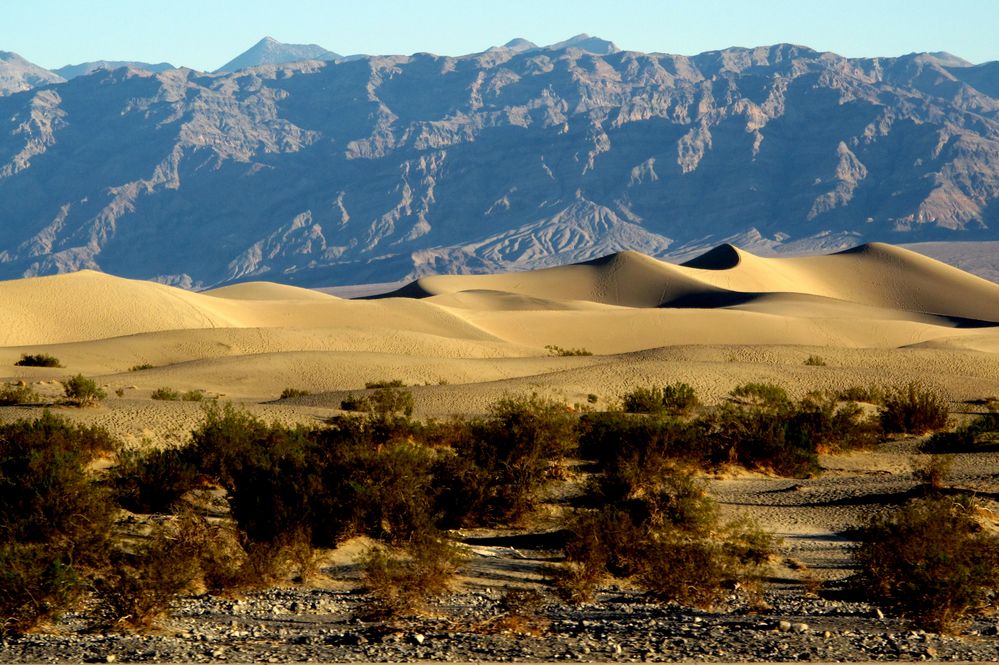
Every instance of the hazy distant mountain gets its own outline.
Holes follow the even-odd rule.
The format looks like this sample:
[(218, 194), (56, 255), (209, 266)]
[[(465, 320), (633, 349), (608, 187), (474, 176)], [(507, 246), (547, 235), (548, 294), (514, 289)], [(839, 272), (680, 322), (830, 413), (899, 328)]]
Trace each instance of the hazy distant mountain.
[(249, 49), (221, 67), (215, 72), (232, 72), (262, 65), (276, 65), (290, 63), (305, 60), (318, 60), (329, 61), (339, 59), (340, 55), (313, 44), (304, 45), (284, 44), (268, 36), (264, 38)]
[(12, 52), (0, 51), (0, 96), (31, 89), (37, 86), (60, 82), (64, 80), (61, 76), (38, 66), (26, 60), (17, 54)]
[(75, 65), (68, 65), (51, 71), (64, 79), (70, 80), (79, 76), (87, 75), (101, 69), (111, 70), (123, 67), (129, 67), (157, 73), (176, 68), (171, 64), (166, 62), (154, 64), (136, 61), (113, 61), (99, 60), (101, 61), (88, 62)]
[(913, 242), (999, 239), (999, 62), (971, 65), (946, 53), (852, 59), (788, 44), (756, 48), (734, 48), (688, 56), (619, 51), (599, 38), (580, 37), (546, 48), (520, 41), (457, 59), (426, 54), (367, 57), (348, 62), (298, 62), (212, 76), (181, 69), (156, 74), (122, 68), (0, 98), (0, 278), (89, 268), (190, 286), (259, 278), (313, 285), (392, 281), (433, 272), (478, 272), (527, 268), (583, 260), (625, 248), (657, 256), (686, 257), (726, 240), (758, 253), (829, 251), (866, 241)]

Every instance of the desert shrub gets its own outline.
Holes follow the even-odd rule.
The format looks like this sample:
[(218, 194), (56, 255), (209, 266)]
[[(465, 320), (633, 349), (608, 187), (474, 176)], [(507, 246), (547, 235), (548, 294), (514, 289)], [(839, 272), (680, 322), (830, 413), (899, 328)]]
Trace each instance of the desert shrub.
[(108, 548), (113, 509), (105, 491), (86, 470), (95, 457), (112, 451), (116, 444), (104, 430), (73, 425), (47, 412), (41, 418), (0, 425), (0, 595), (0, 633), (25, 631), (39, 621), (54, 617), (68, 609), (82, 587), (82, 571), (102, 565)]
[(936, 453), (961, 453), (987, 450), (999, 444), (999, 413), (992, 412), (978, 416), (950, 432), (936, 432), (922, 446), (923, 452)]
[(40, 353), (38, 354), (22, 354), (21, 358), (14, 364), (17, 366), (58, 368), (63, 366), (57, 358), (48, 354)]
[(173, 388), (165, 387), (161, 387), (156, 389), (150, 394), (150, 398), (154, 400), (171, 401), (180, 401), (181, 397), (181, 393)]
[(367, 412), (372, 410), (371, 402), (367, 396), (363, 395), (354, 395), (352, 394), (341, 401), (340, 409), (345, 411), (362, 412)]
[(42, 621), (56, 618), (70, 608), (79, 596), (83, 586), (80, 576), (71, 564), (69, 553), (63, 549), (55, 549), (47, 544), (7, 542), (0, 544), (0, 636), (23, 633)]
[(180, 401), (199, 402), (204, 401), (206, 396), (203, 390), (197, 389), (181, 392), (172, 388), (166, 387), (160, 387), (153, 391), (150, 396), (152, 400), (173, 401)]
[(88, 406), (106, 398), (106, 393), (97, 384), (94, 380), (83, 376), (81, 373), (65, 381), (64, 386), (64, 392), (68, 400), (80, 406)]
[(659, 413), (664, 411), (663, 402), (663, 392), (661, 388), (657, 386), (647, 387), (638, 387), (627, 393), (622, 396), (622, 405), (625, 411), (629, 413)]
[(524, 516), (534, 507), (537, 496), (553, 470), (576, 445), (575, 420), (562, 403), (532, 395), (528, 397), (511, 397), (502, 399), (492, 406), (486, 418), (455, 425), (451, 433), (453, 454), (440, 456), (433, 471), (438, 487), (437, 505), (444, 522), (449, 525), (494, 524), (514, 521)]
[(414, 401), (411, 391), (393, 386), (384, 386), (375, 389), (369, 398), (372, 410), (376, 413), (385, 415), (402, 413), (406, 416), (413, 415)]
[(130, 367), (128, 371), (133, 372), (141, 371), (155, 368), (155, 366), (149, 363), (138, 364)]
[(563, 357), (584, 356), (591, 356), (594, 354), (585, 348), (565, 348), (555, 345), (546, 345), (544, 348), (553, 356)]
[(937, 492), (943, 488), (952, 471), (954, 459), (949, 455), (933, 455), (922, 461), (913, 461), (913, 477), (932, 493)]
[(164, 513), (170, 511), (183, 495), (197, 487), (201, 474), (198, 464), (185, 448), (168, 448), (145, 451), (127, 450), (119, 453), (117, 463), (111, 471), (109, 481), (119, 505), (127, 510), (138, 513)]
[[(689, 605), (710, 606), (736, 581), (745, 584), (758, 579), (759, 567), (773, 551), (772, 541), (762, 532), (739, 525), (724, 528), (719, 526), (716, 506), (689, 469), (665, 465), (650, 471), (651, 480), (636, 486), (629, 495), (610, 496), (599, 488), (591, 497), (598, 508), (581, 511), (569, 525), (570, 536), (565, 549), (567, 565), (556, 574), (556, 587), (564, 598), (578, 602), (590, 599), (599, 584), (609, 578), (631, 578), (656, 597)], [(601, 487), (599, 480), (592, 488)]]
[(970, 499), (959, 501), (946, 497), (932, 497), (912, 501), (889, 514), (875, 517), (861, 533), (861, 541), (854, 555), (861, 571), (862, 584), (873, 600), (909, 618), (920, 628), (937, 632), (952, 631), (999, 586), (999, 537), (981, 529), (972, 516), (974, 505)]
[(301, 389), (293, 388), (284, 388), (280, 396), (280, 399), (288, 399), (298, 397), (306, 396), (310, 395), (310, 391)]
[(740, 384), (729, 393), (736, 400), (750, 405), (768, 408), (779, 408), (784, 406), (790, 401), (786, 392), (783, 388), (775, 384), (767, 383), (754, 383)]
[(681, 382), (669, 383), (661, 388), (657, 386), (649, 388), (639, 387), (622, 396), (622, 403), (625, 411), (631, 413), (647, 413), (656, 414), (660, 413), (681, 414), (687, 413), (698, 405), (699, 401), (693, 388), (688, 384)]
[(679, 414), (686, 413), (696, 407), (699, 403), (695, 390), (688, 384), (681, 382), (674, 382), (666, 385), (663, 390), (663, 404), (668, 412)]
[(63, 419), (47, 412), (35, 420), (23, 420), (0, 426), (0, 542), (42, 543), (65, 543), (77, 552), (77, 560), (83, 560), (96, 552), (102, 545), (110, 526), (113, 508), (105, 490), (96, 484), (86, 468), (97, 455), (112, 452), (117, 444), (104, 429), (69, 424)]
[(946, 427), (949, 413), (946, 402), (941, 396), (917, 383), (911, 383), (903, 388), (898, 388), (888, 391), (884, 400), (884, 407), (881, 413), (881, 423), (885, 433), (897, 433), (920, 434)]
[(0, 387), (0, 406), (9, 406), (36, 403), (40, 398), (38, 394), (33, 391), (29, 386), (20, 384), (5, 384)]
[(804, 362), (804, 365), (809, 366), (826, 366), (827, 364), (825, 360), (820, 356), (812, 354), (808, 356)]
[(390, 617), (410, 614), (422, 607), (428, 600), (438, 597), (448, 591), (464, 557), (460, 549), (447, 539), (438, 534), (425, 534), (397, 548), (375, 545), (362, 556), (363, 584), (370, 596), (366, 608), (369, 615), (380, 617)]
[(391, 380), (382, 380), (370, 382), (366, 382), (365, 387), (367, 389), (396, 388), (401, 388), (405, 387), (405, 383), (401, 380), (397, 379)]
[(884, 389), (877, 386), (870, 386), (866, 387), (856, 386), (852, 386), (847, 388), (836, 391), (834, 395), (839, 401), (846, 401), (861, 402), (880, 405), (884, 402), (885, 394)]

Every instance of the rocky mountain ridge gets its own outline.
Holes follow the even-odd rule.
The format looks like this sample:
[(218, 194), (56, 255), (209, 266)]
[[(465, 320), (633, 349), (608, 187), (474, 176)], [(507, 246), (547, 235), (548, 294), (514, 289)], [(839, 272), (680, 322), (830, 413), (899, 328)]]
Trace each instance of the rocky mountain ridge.
[(427, 54), (269, 64), (229, 73), (204, 74), (181, 68), (157, 73), (134, 69), (105, 70), (0, 98), (0, 278), (91, 268), (195, 288), (254, 278), (317, 285), (397, 281), (436, 272), (492, 272), (580, 261), (627, 248), (662, 257), (683, 256), (720, 242), (734, 242), (755, 252), (830, 251), (868, 241), (908, 242), (998, 239), (999, 230), (999, 62), (972, 65), (946, 53), (852, 59), (789, 44), (729, 49), (687, 56), (619, 51), (612, 43), (584, 35), (544, 48), (521, 39), (458, 59)]

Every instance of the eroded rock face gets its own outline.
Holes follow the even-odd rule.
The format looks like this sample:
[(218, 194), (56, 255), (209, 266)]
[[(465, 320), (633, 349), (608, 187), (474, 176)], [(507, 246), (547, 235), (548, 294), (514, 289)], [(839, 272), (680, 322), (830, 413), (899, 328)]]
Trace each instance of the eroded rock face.
[(727, 240), (752, 239), (753, 249), (834, 248), (871, 240), (894, 241), (999, 238), (999, 98), (994, 63), (974, 66), (946, 54), (920, 54), (891, 59), (850, 59), (789, 45), (710, 52), (691, 57), (618, 51), (610, 42), (582, 37), (549, 48), (518, 41), (459, 59), (422, 54), (268, 65), (212, 76), (178, 68), (158, 73), (125, 68), (0, 96), (0, 278), (90, 268), (167, 282), (176, 274), (195, 287), (254, 277), (312, 285), (398, 280), (432, 272), (522, 269), (580, 260), (624, 248), (661, 256)]

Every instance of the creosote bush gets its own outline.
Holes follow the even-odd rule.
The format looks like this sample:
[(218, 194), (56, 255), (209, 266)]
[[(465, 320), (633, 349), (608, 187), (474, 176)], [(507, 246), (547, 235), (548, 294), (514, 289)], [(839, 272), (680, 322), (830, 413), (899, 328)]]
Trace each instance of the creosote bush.
[(288, 399), (298, 397), (307, 396), (311, 394), (310, 391), (302, 389), (292, 388), (289, 387), (284, 389), (280, 395), (280, 399)]
[(20, 384), (6, 384), (0, 386), (0, 406), (11, 406), (35, 403), (39, 401), (40, 397), (29, 386)]
[(43, 353), (37, 354), (22, 354), (21, 358), (14, 364), (17, 366), (55, 368), (63, 367), (58, 358), (51, 355)]
[(197, 389), (181, 392), (172, 388), (166, 387), (161, 387), (156, 389), (151, 393), (150, 398), (154, 400), (171, 401), (179, 401), (200, 402), (205, 400), (206, 396), (203, 390)]
[(884, 399), (884, 406), (881, 416), (881, 424), (886, 433), (920, 434), (944, 428), (947, 424), (949, 414), (946, 402), (940, 395), (917, 383), (911, 383), (903, 388), (898, 388), (888, 391)]
[(553, 356), (563, 357), (586, 356), (591, 356), (594, 354), (585, 348), (565, 348), (555, 345), (546, 345), (544, 348)]
[(141, 371), (151, 369), (153, 369), (155, 366), (149, 363), (138, 364), (130, 367), (128, 371), (133, 372)]
[(686, 414), (695, 408), (699, 403), (696, 393), (690, 385), (682, 382), (668, 384), (661, 388), (657, 386), (649, 388), (638, 387), (622, 396), (622, 402), (624, 410), (629, 413), (656, 413)]
[(102, 565), (109, 547), (109, 537), (114, 507), (106, 492), (86, 469), (96, 457), (113, 452), (118, 445), (104, 430), (70, 424), (63, 419), (46, 412), (39, 418), (0, 425), (0, 588), (0, 633), (18, 633), (29, 629), (42, 620), (54, 618), (66, 610), (82, 591), (84, 573)]
[(453, 579), (465, 557), (461, 549), (440, 534), (424, 533), (396, 548), (377, 544), (368, 549), (361, 559), (364, 586), (369, 595), (366, 611), (371, 618), (385, 618), (411, 614), (423, 607), (428, 600), (442, 595), (450, 589)]
[(973, 517), (975, 504), (971, 498), (931, 497), (914, 500), (889, 514), (875, 517), (861, 534), (861, 543), (854, 555), (860, 567), (862, 584), (874, 600), (912, 620), (917, 627), (936, 632), (952, 632), (999, 587), (999, 537), (982, 529)]
[(106, 392), (98, 386), (94, 380), (83, 376), (82, 373), (68, 379), (64, 383), (64, 392), (66, 397), (69, 402), (79, 406), (88, 406), (93, 405), (106, 398)]
[(804, 361), (804, 365), (809, 366), (826, 366), (827, 362), (820, 356), (812, 354)]

